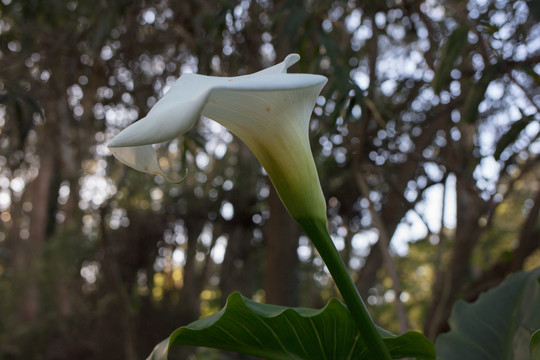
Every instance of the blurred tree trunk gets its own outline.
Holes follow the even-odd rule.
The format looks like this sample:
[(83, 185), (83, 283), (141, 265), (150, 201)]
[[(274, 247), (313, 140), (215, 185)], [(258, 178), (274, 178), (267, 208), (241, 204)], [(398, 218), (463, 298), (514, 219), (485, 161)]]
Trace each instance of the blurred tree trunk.
[(108, 292), (114, 294), (117, 301), (117, 309), (121, 325), (124, 355), (125, 360), (134, 360), (138, 359), (136, 348), (136, 335), (134, 321), (133, 306), (125, 283), (122, 278), (121, 267), (117, 253), (119, 246), (117, 245), (118, 239), (109, 236), (106, 224), (106, 215), (109, 211), (109, 205), (105, 204), (100, 209), (100, 226), (103, 254), (103, 270), (105, 278), (105, 282)]
[[(420, 193), (415, 201), (409, 202), (404, 201), (403, 195), (409, 182), (414, 180), (418, 177), (419, 167), (418, 160), (425, 149), (431, 145), (437, 131), (447, 128), (451, 122), (448, 115), (450, 109), (443, 108), (433, 115), (433, 120), (424, 126), (422, 133), (415, 140), (415, 150), (405, 162), (396, 165), (385, 173), (392, 190), (386, 194), (387, 198), (380, 211), (382, 222), (390, 240), (406, 213), (413, 208), (422, 197)], [(383, 263), (382, 251), (387, 251), (378, 242), (373, 245), (364, 265), (358, 273), (356, 284), (362, 297), (368, 297), (369, 289), (375, 285), (377, 278), (377, 274)], [(363, 139), (359, 144), (352, 160), (355, 164), (354, 171), (361, 171), (363, 158), (368, 151), (361, 145), (367, 145), (368, 139), (367, 126), (369, 121), (365, 121), (355, 126), (355, 132), (358, 138)], [(366, 174), (371, 174), (370, 169), (366, 168)], [(367, 117), (372, 111), (368, 110)]]
[(26, 285), (19, 303), (20, 318), (24, 321), (35, 321), (40, 311), (40, 306), (38, 276), (43, 247), (46, 239), (48, 227), (52, 218), (50, 201), (56, 202), (56, 198), (50, 196), (55, 176), (58, 170), (57, 143), (58, 126), (56, 109), (52, 106), (47, 112), (46, 122), (38, 132), (38, 143), (36, 152), (39, 156), (39, 173), (30, 186), (32, 209), (30, 215), (28, 239), (19, 239), (20, 243), (16, 263), (19, 272), (29, 274)]
[(510, 273), (521, 270), (525, 261), (536, 249), (540, 248), (538, 221), (540, 210), (540, 191), (536, 195), (534, 204), (524, 221), (519, 234), (517, 246), (511, 257), (502, 259), (486, 270), (479, 274), (473, 274), (471, 267), (471, 255), (483, 232), (486, 228), (480, 225), (479, 220), (487, 211), (487, 204), (480, 196), (475, 189), (472, 175), (467, 176), (456, 175), (457, 220), (454, 244), (449, 265), (437, 271), (434, 285), (431, 305), (425, 318), (424, 331), (429, 338), (435, 339), (437, 335), (448, 330), (448, 319), (454, 304), (460, 298), (470, 302), (476, 300), (480, 293), (496, 286)]
[(186, 258), (183, 273), (183, 286), (181, 290), (181, 300), (182, 306), (180, 310), (180, 322), (182, 325), (191, 323), (199, 318), (200, 312), (200, 291), (202, 290), (196, 270), (196, 258), (198, 239), (204, 226), (204, 222), (193, 219), (185, 224), (187, 231), (187, 246), (185, 254)]
[(241, 226), (236, 225), (230, 230), (225, 254), (221, 267), (220, 281), (219, 286), (221, 293), (220, 305), (224, 306), (228, 297), (232, 292), (237, 291), (248, 297), (251, 295), (253, 289), (252, 282), (254, 275), (253, 269), (250, 269), (248, 259), (252, 253), (253, 248), (249, 241), (249, 237)]
[(251, 240), (253, 236), (252, 232), (253, 228), (252, 211), (256, 197), (246, 189), (256, 189), (256, 184), (253, 177), (245, 176), (259, 166), (256, 159), (247, 146), (236, 137), (232, 148), (237, 151), (238, 161), (234, 188), (230, 193), (231, 201), (234, 205), (234, 217), (223, 224), (223, 231), (228, 234), (227, 245), (223, 261), (221, 265), (220, 284), (221, 297), (220, 301), (221, 305), (225, 305), (227, 297), (234, 291), (239, 291), (245, 296), (249, 296), (259, 287), (255, 285), (256, 275), (260, 267), (260, 262), (255, 263), (254, 251), (255, 247)]
[(298, 260), (297, 251), (298, 245), (299, 227), (284, 207), (279, 196), (271, 184), (269, 184), (270, 190), (268, 201), (271, 210), (270, 217), (267, 222), (265, 228), (265, 261), (264, 288), (266, 296), (266, 302), (268, 303), (286, 306), (298, 306)]
[(517, 247), (511, 257), (502, 259), (479, 276), (463, 290), (463, 296), (465, 300), (470, 301), (476, 300), (480, 293), (496, 286), (502, 282), (507, 275), (513, 272), (520, 271), (523, 267), (526, 259), (538, 249), (540, 248), (540, 191), (538, 191), (534, 199), (534, 205), (530, 210), (521, 228)]
[(450, 155), (449, 164), (451, 168), (456, 170), (456, 221), (455, 238), (448, 266), (442, 271), (438, 271), (433, 288), (432, 302), (426, 316), (425, 325), (425, 334), (433, 340), (437, 334), (448, 330), (447, 320), (449, 316), (453, 305), (458, 298), (462, 297), (463, 286), (471, 280), (471, 254), (482, 232), (482, 228), (479, 223), (480, 217), (486, 213), (487, 205), (478, 192), (473, 174), (475, 168), (477, 164), (477, 159), (469, 156), (473, 151), (474, 144), (473, 140), (475, 127), (465, 124), (461, 129), (463, 138)]

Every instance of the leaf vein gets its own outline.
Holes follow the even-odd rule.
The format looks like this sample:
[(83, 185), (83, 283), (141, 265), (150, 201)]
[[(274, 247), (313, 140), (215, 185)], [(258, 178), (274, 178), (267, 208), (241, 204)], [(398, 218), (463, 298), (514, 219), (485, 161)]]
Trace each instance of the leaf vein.
[(295, 355), (290, 352), (283, 344), (276, 333), (274, 331), (265, 321), (258, 316), (255, 317), (273, 334), (273, 335), (285, 353), (291, 355), (294, 359)]
[(323, 353), (324, 359), (327, 359), (326, 352), (325, 354), (324, 348), (317, 329), (311, 318), (308, 318), (313, 329), (317, 338), (320, 348), (322, 355)]
[(243, 328), (261, 347), (264, 347), (264, 344), (260, 341), (258, 337), (250, 331), (248, 327), (247, 327), (239, 321), (233, 318), (230, 318), (229, 320), (234, 322), (239, 326)]
[(310, 356), (309, 355), (303, 344), (302, 340), (298, 334), (295, 327), (294, 326), (290, 321), (287, 316), (284, 316), (285, 319), (291, 328), (295, 335), (303, 351), (306, 356)]
[(354, 351), (360, 337), (360, 335), (357, 335), (352, 345), (347, 359), (349, 360), (353, 358), (352, 357), (354, 353)]

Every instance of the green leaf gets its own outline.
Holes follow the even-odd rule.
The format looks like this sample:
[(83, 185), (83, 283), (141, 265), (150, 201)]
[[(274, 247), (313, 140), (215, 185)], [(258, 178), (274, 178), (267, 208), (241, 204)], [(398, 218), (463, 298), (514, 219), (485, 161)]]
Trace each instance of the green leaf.
[(531, 337), (530, 344), (529, 349), (530, 347), (530, 359), (540, 359), (540, 329), (539, 329), (535, 331)]
[(493, 157), (494, 155), (495, 160), (499, 160), (502, 153), (507, 148), (516, 141), (523, 130), (534, 120), (534, 116), (525, 116), (512, 124), (508, 131), (503, 134), (496, 144), (496, 148)]
[(540, 21), (540, 4), (538, 1), (532, 0), (527, 0), (526, 2), (532, 17), (538, 21)]
[[(236, 293), (229, 295), (226, 307), (214, 314), (173, 331), (169, 339), (157, 345), (148, 359), (155, 360), (166, 359), (166, 350), (174, 345), (201, 346), (239, 352), (266, 359), (308, 359), (312, 360), (323, 359), (371, 359), (346, 306), (336, 299), (331, 299), (324, 309), (318, 310), (303, 308), (292, 308), (256, 303)], [(421, 333), (409, 332), (397, 337), (381, 329), (380, 333), (393, 359), (408, 357), (415, 357), (419, 359), (435, 359), (435, 348)]]
[(169, 343), (169, 338), (167, 338), (155, 346), (152, 352), (147, 358), (146, 360), (161, 360), (161, 359), (165, 360), (167, 359)]
[(478, 109), (479, 105), (483, 100), (487, 89), (490, 83), (498, 77), (499, 77), (507, 64), (503, 62), (498, 62), (485, 68), (481, 77), (468, 93), (465, 102), (462, 117), (463, 122), (468, 123), (473, 123), (476, 121), (478, 114)]
[(442, 49), (439, 61), (433, 82), (434, 91), (438, 94), (445, 85), (459, 55), (462, 53), (463, 49), (467, 43), (467, 38), (469, 30), (469, 27), (465, 25), (461, 25), (451, 33)]
[(514, 273), (498, 286), (482, 294), (476, 302), (468, 303), (461, 301), (455, 304), (449, 320), (451, 331), (438, 337), (436, 343), (437, 354), (439, 358), (444, 360), (463, 359), (487, 360), (496, 359), (529, 359), (529, 345), (534, 343), (537, 352), (537, 338), (531, 339), (532, 333), (540, 327), (540, 285), (537, 281), (540, 277), (540, 267), (532, 271)]

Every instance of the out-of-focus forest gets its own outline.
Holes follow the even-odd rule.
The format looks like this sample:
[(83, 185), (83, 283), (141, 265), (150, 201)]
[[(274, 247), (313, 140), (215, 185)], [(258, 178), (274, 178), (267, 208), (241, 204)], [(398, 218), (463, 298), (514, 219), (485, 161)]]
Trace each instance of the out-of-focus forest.
[[(145, 114), (182, 73), (234, 76), (257, 71), (282, 60), (288, 53), (297, 52), (303, 57), (290, 71), (322, 74), (330, 79), (318, 100), (311, 121), (312, 148), (327, 201), (330, 232), (376, 322), (391, 331), (419, 330), (431, 339), (448, 329), (447, 319), (457, 299), (473, 300), (514, 271), (540, 266), (540, 5), (537, 1), (491, 0), (416, 0), (314, 1), (306, 0), (90, 1), (0, 0), (0, 359), (142, 359), (176, 328), (218, 310), (233, 290), (258, 301), (291, 306), (321, 307), (337, 292), (316, 251), (282, 206), (261, 167), (248, 148), (215, 122), (205, 118), (184, 137), (159, 146), (159, 163), (165, 171), (188, 176), (181, 185), (132, 170), (113, 159), (105, 145), (121, 130)], [(219, 356), (199, 353), (198, 359)]]

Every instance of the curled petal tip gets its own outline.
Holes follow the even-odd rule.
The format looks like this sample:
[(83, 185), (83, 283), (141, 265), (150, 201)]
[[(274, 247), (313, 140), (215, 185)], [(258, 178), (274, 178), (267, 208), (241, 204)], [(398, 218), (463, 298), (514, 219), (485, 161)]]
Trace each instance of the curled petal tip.
[(186, 180), (188, 173), (188, 169), (186, 169), (186, 171), (183, 177), (179, 180), (173, 180), (164, 174), (160, 172), (150, 172), (153, 174), (161, 176), (166, 180), (171, 183), (177, 185), (182, 183)]
[(286, 66), (286, 68), (289, 68), (300, 60), (300, 55), (295, 53), (291, 54), (289, 54), (284, 60), (284, 62)]

